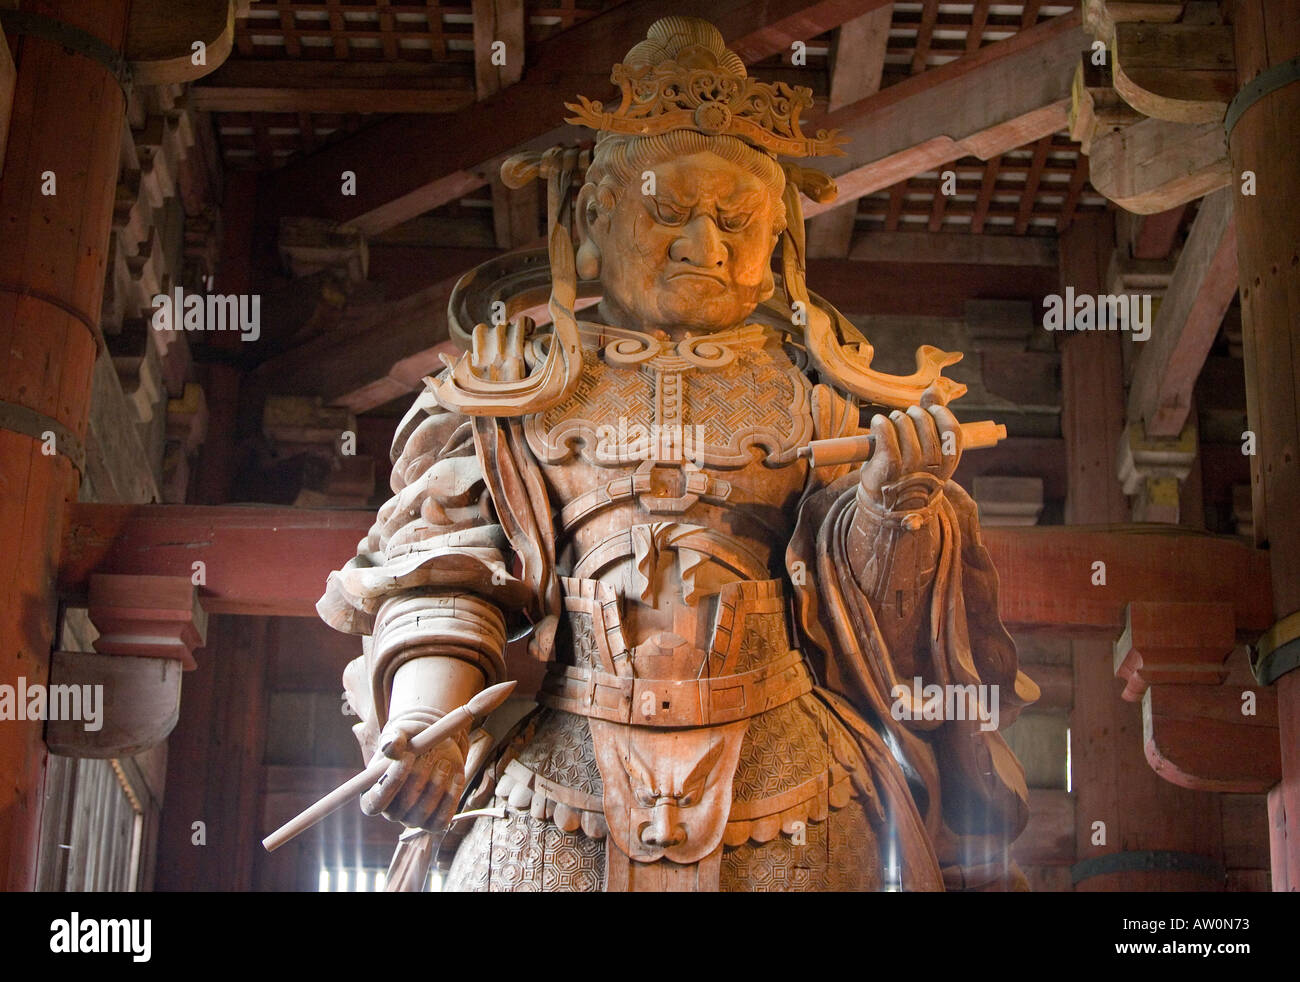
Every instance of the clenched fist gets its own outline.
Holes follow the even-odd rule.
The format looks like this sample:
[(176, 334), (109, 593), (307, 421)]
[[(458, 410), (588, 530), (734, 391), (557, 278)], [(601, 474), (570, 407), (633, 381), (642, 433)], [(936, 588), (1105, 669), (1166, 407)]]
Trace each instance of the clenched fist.
[(875, 441), (872, 456), (861, 467), (861, 485), (869, 502), (879, 511), (903, 511), (923, 507), (954, 473), (961, 456), (962, 434), (958, 421), (944, 405), (912, 406), (905, 412), (896, 410), (888, 417), (878, 414), (872, 418), (871, 431)]
[(465, 784), (466, 740), (463, 736), (446, 739), (418, 757), (409, 751), (409, 740), (434, 721), (425, 717), (391, 721), (379, 738), (380, 752), (394, 761), (385, 773), (361, 799), (361, 809), (367, 815), (382, 814), (386, 819), (408, 826), (441, 833), (449, 824)]

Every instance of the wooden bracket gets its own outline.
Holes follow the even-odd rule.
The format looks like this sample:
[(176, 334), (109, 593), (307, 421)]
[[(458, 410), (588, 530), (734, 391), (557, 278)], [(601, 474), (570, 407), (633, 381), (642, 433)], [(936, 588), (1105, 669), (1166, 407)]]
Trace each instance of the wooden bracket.
[(1122, 698), (1142, 703), (1144, 753), (1153, 770), (1169, 782), (1189, 789), (1244, 793), (1266, 791), (1281, 778), (1276, 692), (1256, 685), (1249, 671), (1245, 646), (1236, 647), (1234, 615), (1229, 603), (1146, 603), (1128, 604), (1125, 631), (1115, 645), (1115, 674), (1128, 682)]
[(1181, 123), (1219, 123), (1237, 88), (1232, 27), (1223, 25), (1117, 23), (1114, 37), (1114, 87), (1130, 106), (1148, 116)]
[(1224, 662), (1235, 646), (1235, 623), (1232, 605), (1224, 603), (1135, 602), (1127, 604), (1125, 630), (1114, 646), (1114, 667), (1116, 676), (1128, 682), (1122, 697), (1134, 703), (1142, 698), (1150, 685), (1162, 683), (1220, 686), (1227, 676)]
[(1258, 686), (1249, 674), (1243, 647), (1230, 658), (1231, 671), (1221, 686), (1152, 684), (1146, 691), (1142, 705), (1144, 754), (1154, 771), (1169, 782), (1193, 790), (1262, 794), (1281, 780), (1281, 760), (1276, 689)]
[(206, 641), (207, 616), (188, 577), (121, 574), (91, 574), (89, 586), (89, 616), (100, 636), (92, 643), (96, 651), (54, 651), (51, 661), (50, 691), (59, 693), (64, 703), (78, 706), (78, 712), (49, 715), (44, 739), (50, 752), (71, 757), (112, 758), (137, 754), (163, 741), (178, 722), (182, 672), (197, 667), (192, 652)]
[(197, 667), (192, 652), (206, 642), (207, 615), (199, 601), (196, 588), (188, 577), (118, 574), (91, 574), (88, 607), (90, 619), (101, 636), (93, 643), (98, 654), (176, 659), (186, 671)]

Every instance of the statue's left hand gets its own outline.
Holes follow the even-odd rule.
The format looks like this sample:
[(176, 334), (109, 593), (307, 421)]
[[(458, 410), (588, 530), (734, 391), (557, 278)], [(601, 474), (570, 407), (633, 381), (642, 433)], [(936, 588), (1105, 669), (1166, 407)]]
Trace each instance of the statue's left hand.
[(878, 414), (872, 418), (871, 432), (875, 438), (874, 452), (861, 469), (861, 483), (870, 500), (883, 509), (892, 509), (896, 504), (888, 499), (886, 491), (899, 485), (920, 484), (941, 488), (951, 477), (959, 462), (962, 448), (962, 432), (958, 421), (944, 405), (931, 405), (927, 408), (912, 406), (905, 412), (896, 410), (888, 417)]

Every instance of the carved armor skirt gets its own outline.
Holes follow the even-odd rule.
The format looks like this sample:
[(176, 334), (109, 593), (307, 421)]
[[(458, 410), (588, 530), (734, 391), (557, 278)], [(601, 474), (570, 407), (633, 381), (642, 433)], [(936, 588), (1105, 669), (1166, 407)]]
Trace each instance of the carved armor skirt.
[[(745, 735), (732, 788), (734, 801), (721, 845), (698, 864), (679, 864), (665, 858), (634, 866), (612, 839), (601, 807), (603, 788), (587, 718), (544, 707), (536, 711), (523, 733), (527, 741), (500, 780), (493, 804), (503, 810), (504, 818), (480, 816), (459, 846), (443, 889), (455, 891), (602, 891), (608, 889), (714, 889), (726, 891), (847, 891), (883, 889), (885, 882), (870, 796), (857, 793), (853, 776), (867, 771), (851, 736), (812, 693), (752, 719)], [(838, 762), (837, 748), (847, 762)]]
[(892, 882), (880, 851), (887, 825), (862, 746), (812, 686), (798, 653), (789, 649), (781, 587), (777, 581), (730, 583), (720, 598), (713, 648), (699, 653), (704, 670), (684, 678), (645, 678), (635, 671), (636, 655), (623, 647), (611, 598), (598, 583), (565, 582), (575, 664), (552, 670), (534, 711), (491, 769), (493, 815), (479, 817), (458, 846), (445, 883), (447, 890), (672, 891), (832, 891), (885, 889)]

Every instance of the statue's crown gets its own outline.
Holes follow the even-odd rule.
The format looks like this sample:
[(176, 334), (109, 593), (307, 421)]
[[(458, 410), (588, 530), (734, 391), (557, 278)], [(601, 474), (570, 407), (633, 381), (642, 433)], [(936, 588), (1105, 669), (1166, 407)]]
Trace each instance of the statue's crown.
[(577, 104), (565, 103), (575, 115), (566, 121), (606, 132), (646, 136), (689, 128), (708, 135), (729, 134), (774, 154), (799, 158), (843, 153), (837, 146), (843, 141), (836, 131), (819, 130), (814, 138), (805, 136), (799, 125), (799, 113), (812, 105), (811, 89), (782, 82), (764, 83), (748, 77), (739, 55), (727, 49), (718, 28), (699, 18), (676, 16), (661, 19), (651, 26), (645, 40), (632, 47), (624, 61), (614, 66), (610, 77), (623, 93), (620, 104), (613, 111), (581, 95)]

